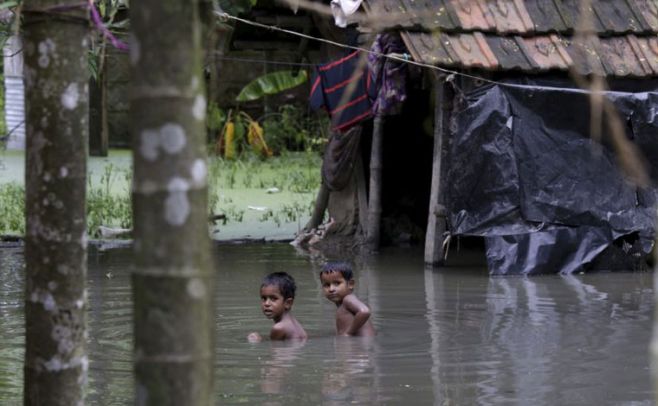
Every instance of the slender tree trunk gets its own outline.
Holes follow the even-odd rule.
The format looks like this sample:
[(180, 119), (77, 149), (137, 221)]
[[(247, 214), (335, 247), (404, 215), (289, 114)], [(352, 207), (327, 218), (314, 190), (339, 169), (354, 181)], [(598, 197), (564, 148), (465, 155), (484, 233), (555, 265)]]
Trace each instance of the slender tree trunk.
[(211, 249), (207, 225), (207, 170), (205, 144), (205, 116), (206, 106), (201, 65), (201, 27), (199, 21), (199, 2), (187, 0), (140, 0), (130, 4), (132, 39), (130, 46), (130, 57), (133, 68), (133, 81), (131, 95), (131, 128), (134, 151), (133, 203), (135, 270), (133, 277), (134, 317), (134, 357), (136, 377), (136, 405), (212, 405), (213, 330)]
[(26, 230), (25, 247), (26, 269), (26, 300), (25, 304), (26, 344), (24, 375), (24, 405), (83, 405), (88, 362), (85, 345), (86, 327), (86, 263), (87, 245), (85, 211), (86, 165), (88, 130), (88, 78), (87, 53), (89, 45), (87, 11), (78, 0), (60, 0), (55, 7), (51, 0), (25, 0), (23, 8), (26, 92), (27, 151), (26, 164)]
[(371, 152), (370, 167), (370, 174), (369, 195), (367, 233), (367, 245), (369, 249), (375, 251), (379, 249), (380, 239), (380, 225), (382, 209), (381, 199), (382, 187), (382, 166), (383, 144), (383, 136), (384, 116), (377, 115), (374, 120)]
[(304, 230), (309, 231), (318, 227), (322, 222), (328, 204), (330, 192), (324, 181), (322, 181), (316, 198), (313, 212), (311, 217), (307, 224), (305, 225)]

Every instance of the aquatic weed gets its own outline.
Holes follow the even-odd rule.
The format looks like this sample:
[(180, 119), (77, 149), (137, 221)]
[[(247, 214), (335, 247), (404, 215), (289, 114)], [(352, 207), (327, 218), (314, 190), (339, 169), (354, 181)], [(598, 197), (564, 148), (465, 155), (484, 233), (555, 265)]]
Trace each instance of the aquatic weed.
[(23, 235), (25, 231), (25, 220), (24, 216), (25, 206), (25, 191), (24, 187), (15, 183), (0, 185), (0, 232), (10, 234)]

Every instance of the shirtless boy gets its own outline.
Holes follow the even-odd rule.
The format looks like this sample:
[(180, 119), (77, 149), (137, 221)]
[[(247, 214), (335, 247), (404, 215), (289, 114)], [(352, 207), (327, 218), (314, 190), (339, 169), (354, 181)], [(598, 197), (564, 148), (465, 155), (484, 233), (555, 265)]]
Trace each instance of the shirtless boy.
[[(307, 334), (301, 325), (294, 316), (290, 313), (294, 300), (296, 287), (294, 279), (290, 275), (285, 272), (276, 272), (268, 275), (264, 278), (260, 290), (262, 312), (268, 319), (272, 319), (274, 323), (270, 333), (270, 340), (303, 340), (307, 338)], [(261, 336), (257, 333), (250, 333), (247, 338), (249, 342), (256, 342), (261, 341)]]
[(353, 294), (355, 283), (352, 270), (349, 264), (342, 262), (326, 263), (320, 274), (320, 278), (324, 295), (327, 299), (336, 304), (337, 308), (336, 315), (336, 329), (337, 335), (360, 336), (375, 336), (375, 331), (370, 320), (370, 309)]

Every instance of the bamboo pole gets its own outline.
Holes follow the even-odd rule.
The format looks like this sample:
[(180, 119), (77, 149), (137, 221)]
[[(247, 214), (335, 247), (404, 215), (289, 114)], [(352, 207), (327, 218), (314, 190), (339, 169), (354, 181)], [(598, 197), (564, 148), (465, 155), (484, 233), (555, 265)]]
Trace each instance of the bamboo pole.
[(429, 265), (438, 265), (442, 264), (444, 255), (443, 242), (443, 236), (446, 230), (446, 209), (443, 203), (445, 179), (441, 179), (445, 176), (444, 152), (445, 125), (444, 108), (446, 99), (445, 94), (445, 86), (444, 77), (438, 75), (434, 77), (435, 99), (435, 118), (433, 159), (431, 189), (428, 218), (425, 243), (425, 263)]
[(382, 175), (383, 135), (384, 117), (378, 114), (374, 119), (372, 142), (370, 162), (370, 173), (369, 194), (367, 234), (367, 246), (370, 250), (375, 251), (379, 249), (380, 239), (380, 227), (382, 208), (381, 202), (382, 184)]

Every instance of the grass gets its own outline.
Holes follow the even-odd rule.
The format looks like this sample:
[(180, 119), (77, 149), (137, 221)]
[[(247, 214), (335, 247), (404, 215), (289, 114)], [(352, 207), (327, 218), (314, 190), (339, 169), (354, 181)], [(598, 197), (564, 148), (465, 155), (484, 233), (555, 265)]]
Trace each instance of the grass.
[[(314, 198), (320, 182), (320, 157), (314, 152), (287, 153), (264, 160), (246, 155), (241, 160), (229, 161), (214, 157), (209, 158), (209, 210), (215, 214), (224, 214), (227, 219), (225, 223), (214, 226), (211, 231), (215, 239), (250, 238), (290, 238), (306, 221), (312, 213)], [(130, 155), (129, 151), (112, 151), (109, 158), (90, 158), (88, 166), (87, 209), (88, 232), (93, 239), (100, 236), (100, 227), (130, 228), (132, 221), (130, 194), (130, 185), (132, 174)], [(24, 234), (24, 189), (22, 177), (24, 162), (23, 153), (3, 152), (0, 156), (0, 234)]]

